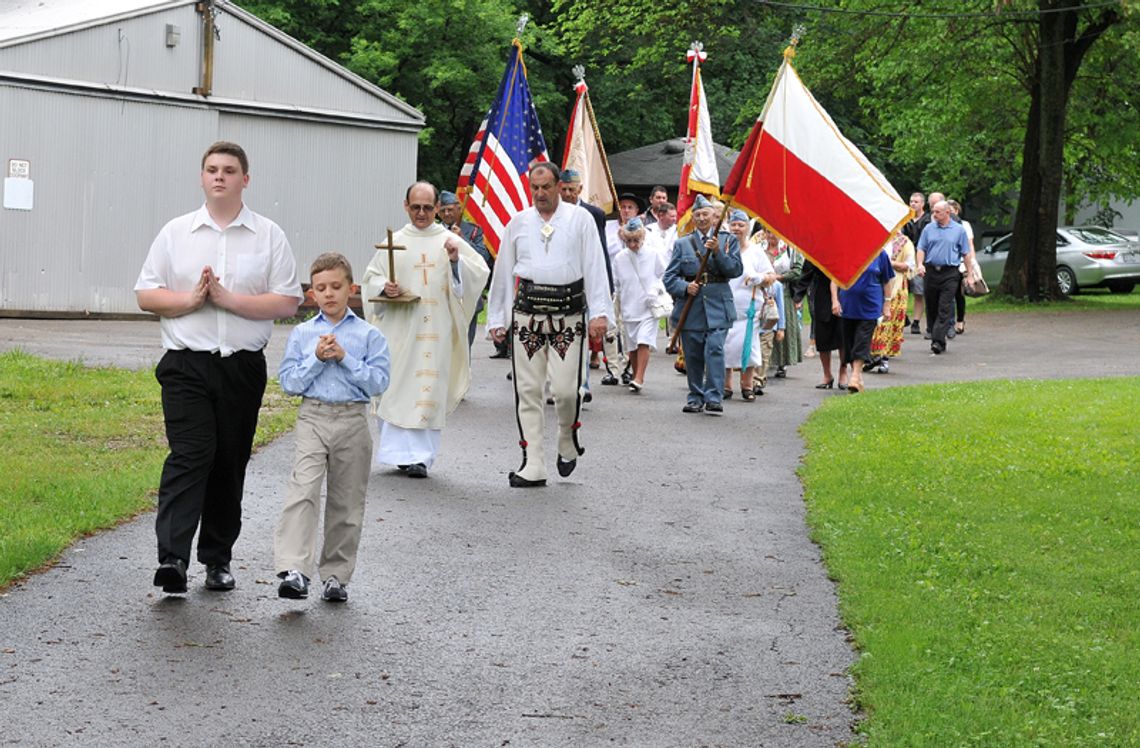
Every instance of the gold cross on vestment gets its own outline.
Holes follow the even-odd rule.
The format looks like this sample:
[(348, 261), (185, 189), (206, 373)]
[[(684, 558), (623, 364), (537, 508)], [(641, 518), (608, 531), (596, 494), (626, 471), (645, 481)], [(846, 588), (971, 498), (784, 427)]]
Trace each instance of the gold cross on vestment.
[[(387, 243), (373, 245), (377, 250), (387, 250), (389, 270), (388, 280), (393, 283), (397, 283), (394, 265), (394, 252), (398, 250), (406, 250), (406, 246), (394, 244), (392, 228), (387, 227)], [(378, 297), (369, 299), (370, 302), (405, 303), (418, 301), (420, 296), (405, 290), (399, 296), (389, 297), (381, 291)]]
[(429, 284), (428, 274), (428, 269), (436, 267), (436, 263), (428, 261), (426, 253), (421, 253), (421, 262), (414, 265), (417, 269), (421, 269), (423, 274), (423, 280), (425, 287)]

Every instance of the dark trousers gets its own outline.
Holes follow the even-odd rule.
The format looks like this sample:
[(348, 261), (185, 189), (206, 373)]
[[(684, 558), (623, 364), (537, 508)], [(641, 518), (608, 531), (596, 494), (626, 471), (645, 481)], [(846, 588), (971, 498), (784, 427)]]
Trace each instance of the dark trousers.
[(246, 465), (249, 459), (267, 376), (263, 352), (241, 351), (227, 357), (204, 352), (168, 351), (157, 365), (155, 374), (161, 386), (165, 428), (170, 451), (161, 475), (156, 522), (159, 562), (164, 562), (177, 558), (189, 562), (193, 537), (200, 524), (197, 559), (205, 565), (228, 564), (241, 527), (241, 503)]
[(843, 345), (842, 353), (844, 363), (858, 365), (857, 362), (870, 362), (872, 358), (870, 350), (873, 336), (878, 320), (867, 320), (842, 318), (840, 322)]
[(713, 403), (722, 403), (725, 378), (725, 369), (724, 346), (727, 333), (726, 328), (696, 331), (682, 330), (680, 337), (684, 354), (686, 373), (689, 389), (688, 402), (692, 404)]
[(964, 323), (966, 312), (966, 297), (964, 293), (964, 280), (965, 276), (960, 272), (955, 299), (956, 311), (956, 318), (958, 323)]
[(924, 280), (925, 288), (926, 312), (932, 342), (945, 350), (947, 333), (955, 319), (955, 298), (961, 277), (956, 265), (932, 265), (928, 264)]

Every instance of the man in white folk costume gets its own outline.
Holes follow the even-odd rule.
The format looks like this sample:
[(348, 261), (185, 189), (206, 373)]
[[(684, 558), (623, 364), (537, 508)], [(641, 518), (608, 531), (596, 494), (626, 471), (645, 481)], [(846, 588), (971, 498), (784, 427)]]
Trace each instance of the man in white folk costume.
[(584, 450), (579, 446), (578, 435), (586, 335), (598, 340), (614, 320), (605, 262), (594, 219), (584, 208), (559, 200), (560, 169), (547, 161), (532, 165), (528, 177), (533, 206), (515, 215), (504, 229), (489, 295), (487, 326), (494, 340), (501, 341), (511, 334), (513, 377), (523, 461), (518, 471), (508, 474), (511, 487), (544, 486), (547, 478), (543, 440), (545, 423), (543, 388), (549, 376), (558, 419), (557, 470), (562, 477), (570, 475)]
[[(439, 451), (441, 432), (447, 417), (465, 396), (470, 382), (470, 366), (466, 332), (490, 271), (482, 257), (463, 239), (434, 220), (440, 203), (438, 190), (427, 182), (417, 182), (407, 189), (404, 207), (411, 222), (393, 234), (393, 244), (404, 249), (379, 249), (362, 278), (367, 300), (383, 296), (393, 299), (412, 293), (420, 298), (409, 302), (373, 302), (368, 319), (386, 336), (391, 356), (390, 388), (379, 398), (375, 408), (381, 420), (380, 438), (375, 457), (377, 462), (396, 465), (411, 477), (425, 478)], [(389, 277), (390, 253), (395, 278)]]

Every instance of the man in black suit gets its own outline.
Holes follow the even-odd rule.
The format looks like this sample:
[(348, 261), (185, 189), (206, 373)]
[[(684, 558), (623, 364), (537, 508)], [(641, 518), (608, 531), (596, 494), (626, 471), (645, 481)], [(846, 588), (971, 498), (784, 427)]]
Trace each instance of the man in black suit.
[[(601, 244), (604, 250), (606, 245), (605, 213), (598, 207), (581, 200), (580, 195), (583, 187), (581, 174), (574, 169), (564, 169), (561, 173), (559, 187), (561, 199), (565, 202), (581, 206), (589, 212), (593, 218), (597, 227)], [(613, 283), (611, 262), (608, 252), (605, 253), (606, 269), (611, 295), (613, 291)]]

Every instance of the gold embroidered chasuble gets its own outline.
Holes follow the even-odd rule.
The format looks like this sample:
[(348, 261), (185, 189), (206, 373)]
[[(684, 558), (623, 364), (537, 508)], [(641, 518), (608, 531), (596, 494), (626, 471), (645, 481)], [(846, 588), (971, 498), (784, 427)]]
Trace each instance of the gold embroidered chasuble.
[[(443, 429), (447, 415), (455, 409), (468, 390), (470, 377), (467, 329), (490, 271), (481, 256), (461, 238), (437, 223), (422, 230), (409, 223), (393, 235), (394, 243), (407, 249), (394, 251), (395, 277), (400, 287), (420, 296), (416, 303), (371, 303), (368, 318), (386, 336), (391, 358), (391, 374), (389, 389), (374, 401), (374, 410), (383, 420), (406, 429)], [(366, 299), (381, 296), (388, 277), (388, 250), (377, 250), (362, 279)], [(449, 236), (460, 243), (458, 268), (462, 284), (462, 297), (455, 294), (451, 264), (443, 244)]]

